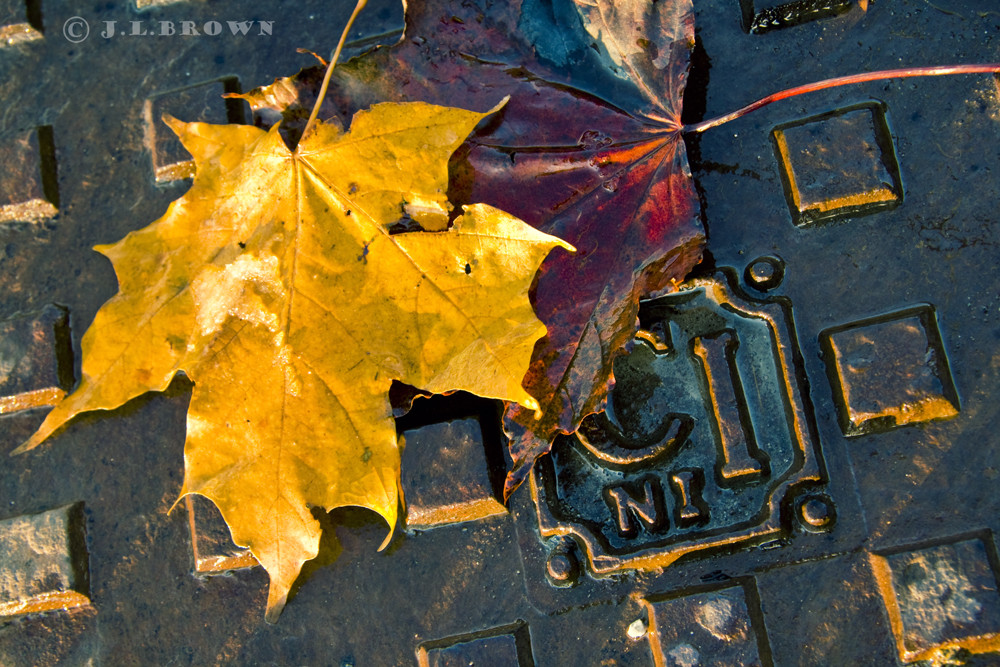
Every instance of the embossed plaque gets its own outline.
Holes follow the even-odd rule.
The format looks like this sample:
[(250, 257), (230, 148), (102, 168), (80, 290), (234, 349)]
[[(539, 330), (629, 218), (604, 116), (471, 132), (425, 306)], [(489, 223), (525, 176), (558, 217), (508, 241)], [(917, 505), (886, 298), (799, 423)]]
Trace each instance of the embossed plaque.
[(632, 351), (615, 362), (616, 383), (604, 413), (587, 417), (576, 435), (557, 440), (550, 456), (540, 460), (530, 483), (542, 536), (572, 536), (582, 547), (592, 574), (601, 575), (624, 570), (662, 568), (690, 552), (773, 539), (782, 529), (780, 513), (783, 502), (797, 484), (821, 481), (820, 464), (803, 400), (802, 371), (789, 309), (778, 300), (756, 301), (735, 291), (723, 275), (686, 283), (680, 291), (647, 304), (650, 316)]

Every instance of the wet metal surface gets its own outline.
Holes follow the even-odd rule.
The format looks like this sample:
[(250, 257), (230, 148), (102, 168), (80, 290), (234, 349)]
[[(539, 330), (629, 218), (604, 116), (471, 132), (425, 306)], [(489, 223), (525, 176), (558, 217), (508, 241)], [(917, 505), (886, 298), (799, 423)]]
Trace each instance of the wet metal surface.
[[(809, 665), (1000, 664), (999, 495), (1000, 290), (996, 195), (1000, 190), (1000, 105), (996, 78), (980, 75), (874, 82), (798, 96), (687, 140), (711, 254), (681, 292), (643, 305), (639, 341), (616, 365), (617, 384), (607, 414), (589, 418), (579, 437), (565, 437), (505, 508), (498, 502), (504, 455), (495, 404), (463, 397), (424, 400), (398, 425), (405, 442), (406, 521), (383, 553), (384, 525), (371, 513), (344, 509), (317, 517), (331, 536), (306, 568), (278, 625), (263, 623), (267, 576), (227, 535), (215, 508), (197, 498), (170, 511), (181, 485), (185, 414), (191, 387), (181, 378), (163, 395), (146, 395), (111, 413), (81, 417), (45, 446), (0, 466), (0, 546), (0, 665), (258, 664), (265, 665)], [(22, 443), (79, 369), (80, 336), (117, 286), (109, 262), (89, 249), (154, 221), (188, 185), (189, 159), (158, 119), (165, 112), (189, 121), (243, 122), (248, 110), (218, 94), (251, 89), (312, 63), (297, 47), (328, 53), (350, 8), (321, 3), (151, 1), (90, 4), (0, 1), (0, 407), (0, 455)], [(685, 108), (688, 123), (728, 112), (775, 90), (838, 75), (892, 67), (996, 60), (1000, 14), (974, 0), (853, 3), (707, 0), (695, 3), (698, 41)], [(401, 8), (386, 0), (369, 6), (352, 38), (392, 41), (401, 24)], [(249, 19), (274, 22), (270, 33), (208, 35), (207, 24)], [(134, 20), (140, 28), (192, 21), (200, 35), (131, 34)], [(116, 21), (116, 37), (101, 37), (106, 21)]]

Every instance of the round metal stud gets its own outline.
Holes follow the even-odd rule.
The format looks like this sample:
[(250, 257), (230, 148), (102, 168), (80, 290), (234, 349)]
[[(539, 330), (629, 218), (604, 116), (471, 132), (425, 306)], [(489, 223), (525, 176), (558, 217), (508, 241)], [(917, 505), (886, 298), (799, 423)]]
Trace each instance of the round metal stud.
[(752, 261), (746, 268), (744, 272), (744, 281), (750, 286), (760, 291), (772, 290), (780, 285), (784, 276), (784, 262), (778, 256), (762, 256)]
[(813, 532), (821, 532), (829, 530), (833, 525), (836, 519), (836, 511), (833, 503), (826, 495), (809, 495), (801, 500), (798, 506), (798, 515), (803, 527)]
[(546, 573), (549, 580), (553, 585), (560, 587), (568, 587), (576, 584), (580, 574), (580, 564), (575, 552), (575, 549), (571, 540), (559, 540), (549, 553), (546, 565)]

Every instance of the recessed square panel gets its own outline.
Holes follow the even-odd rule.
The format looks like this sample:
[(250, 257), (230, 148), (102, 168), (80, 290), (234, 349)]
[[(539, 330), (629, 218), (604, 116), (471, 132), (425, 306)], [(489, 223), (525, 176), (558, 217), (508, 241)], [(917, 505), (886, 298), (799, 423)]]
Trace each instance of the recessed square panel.
[(426, 642), (420, 645), (417, 650), (417, 659), (419, 667), (467, 667), (472, 664), (478, 667), (534, 667), (527, 624), (519, 621), (510, 625), (443, 639)]
[(794, 222), (800, 226), (849, 217), (865, 215), (895, 207), (902, 201), (903, 194), (898, 165), (882, 107), (877, 104), (864, 104), (836, 110), (776, 127), (772, 135), (786, 196)]
[(218, 124), (239, 124), (245, 122), (245, 104), (244, 100), (223, 98), (223, 94), (240, 92), (237, 78), (229, 77), (194, 85), (189, 87), (157, 94), (146, 101), (144, 113), (156, 181), (161, 184), (194, 176), (195, 165), (190, 155), (173, 132), (161, 119), (166, 114), (187, 122), (204, 122)]
[(236, 569), (251, 567), (259, 564), (248, 549), (236, 546), (232, 541), (229, 529), (219, 511), (211, 501), (198, 495), (189, 495), (184, 498), (189, 520), (195, 573), (204, 574), (218, 573)]
[(68, 609), (89, 603), (88, 571), (83, 519), (83, 505), (78, 503), (36, 514), (19, 516), (0, 521), (0, 616)]
[(906, 662), (929, 659), (955, 649), (977, 652), (1000, 650), (1000, 597), (994, 568), (996, 559), (992, 546), (982, 539), (975, 538), (870, 556), (897, 643), (900, 659)]
[(0, 415), (29, 408), (52, 405), (58, 402), (73, 385), (73, 363), (67, 312), (61, 307), (50, 305), (38, 312), (20, 314), (0, 321)]
[(506, 513), (506, 509), (496, 496), (487, 458), (482, 429), (478, 418), (470, 417), (446, 422), (434, 423), (405, 431), (402, 435), (404, 450), (402, 461), (402, 485), (406, 510), (405, 519), (407, 527), (424, 527), (468, 521)]
[(746, 590), (742, 585), (730, 587), (678, 596), (654, 596), (643, 600), (649, 615), (649, 637), (654, 662), (657, 667), (680, 665), (730, 665), (734, 667), (762, 665), (758, 634), (749, 612)]
[(41, 0), (0, 0), (0, 46), (11, 46), (23, 43), (42, 39), (42, 23)]
[(0, 136), (0, 164), (4, 165), (0, 173), (0, 222), (35, 222), (51, 218), (57, 213), (59, 202), (56, 173), (56, 161), (52, 128), (47, 125), (25, 131)]
[(921, 306), (903, 311), (860, 321), (825, 331), (821, 336), (844, 434), (851, 436), (932, 420), (952, 418), (959, 413), (959, 403), (933, 309), (929, 306)]
[(761, 34), (780, 29), (793, 27), (821, 19), (833, 17), (847, 12), (858, 4), (857, 0), (834, 0), (812, 1), (794, 0), (790, 3), (786, 0), (739, 0), (743, 18), (744, 31), (754, 34)]
[(146, 8), (173, 4), (177, 4), (185, 0), (135, 0), (135, 4), (137, 9), (141, 10)]

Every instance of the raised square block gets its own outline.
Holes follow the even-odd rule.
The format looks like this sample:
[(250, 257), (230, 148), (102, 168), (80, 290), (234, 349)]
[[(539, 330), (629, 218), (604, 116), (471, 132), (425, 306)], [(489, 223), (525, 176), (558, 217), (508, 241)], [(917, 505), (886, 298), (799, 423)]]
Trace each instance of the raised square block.
[(0, 222), (35, 222), (53, 217), (57, 213), (59, 201), (58, 196), (55, 153), (52, 128), (48, 126), (42, 126), (28, 131), (0, 138), (0, 162), (3, 166), (0, 176)]
[(42, 29), (41, 0), (0, 0), (0, 46), (11, 46), (22, 43), (42, 39)]
[(871, 562), (896, 640), (899, 657), (905, 662), (928, 660), (960, 650), (976, 653), (1000, 650), (1000, 598), (995, 571), (996, 555), (992, 545), (981, 539), (973, 538), (938, 545), (871, 555)]
[(775, 127), (772, 134), (786, 196), (794, 222), (800, 226), (847, 217), (865, 215), (895, 207), (903, 200), (903, 194), (898, 164), (882, 106), (878, 104), (862, 104), (833, 111)]
[(402, 461), (402, 487), (406, 507), (405, 520), (408, 527), (426, 527), (474, 520), (505, 513), (506, 509), (496, 497), (487, 458), (482, 430), (478, 419), (472, 417), (439, 423), (435, 423), (405, 431), (402, 435), (404, 446)]
[(855, 0), (795, 0), (791, 2), (778, 0), (740, 0), (744, 30), (754, 34), (762, 34), (775, 30), (797, 26), (815, 20), (833, 17), (848, 12), (859, 3)]
[(951, 418), (958, 414), (959, 402), (932, 306), (919, 306), (904, 311), (859, 321), (824, 331), (819, 338), (824, 350), (844, 433), (852, 436), (930, 420)]
[(193, 160), (174, 133), (161, 119), (165, 113), (187, 122), (194, 121), (221, 124), (239, 124), (245, 122), (245, 102), (238, 99), (223, 98), (224, 93), (239, 93), (239, 81), (232, 76), (154, 95), (146, 101), (144, 109), (145, 122), (147, 126), (155, 178), (157, 183), (164, 183), (193, 177), (195, 168)]
[(88, 569), (84, 533), (82, 502), (38, 514), (20, 516), (0, 521), (0, 615), (6, 616), (72, 608), (89, 603)]
[(755, 628), (748, 608), (746, 591), (743, 586), (739, 585), (710, 591), (700, 592), (682, 596), (654, 596), (643, 600), (649, 616), (649, 639), (655, 665), (662, 667), (678, 665), (729, 665), (735, 667), (748, 667), (762, 664), (760, 646), (761, 640)]
[(61, 307), (49, 305), (39, 312), (24, 314), (0, 321), (0, 415), (29, 408), (56, 404), (73, 385), (73, 363), (67, 312)]
[(527, 623), (519, 621), (513, 624), (475, 633), (426, 642), (417, 648), (417, 658), (419, 667), (467, 667), (472, 664), (478, 667), (533, 667), (534, 663), (531, 651), (530, 639)]
[(140, 10), (151, 7), (175, 4), (186, 1), (184, 0), (135, 0), (136, 8)]
[(195, 573), (208, 574), (256, 566), (258, 562), (248, 549), (236, 546), (232, 541), (229, 529), (219, 511), (211, 501), (203, 497), (195, 495), (187, 495), (184, 500), (189, 519), (194, 567)]

